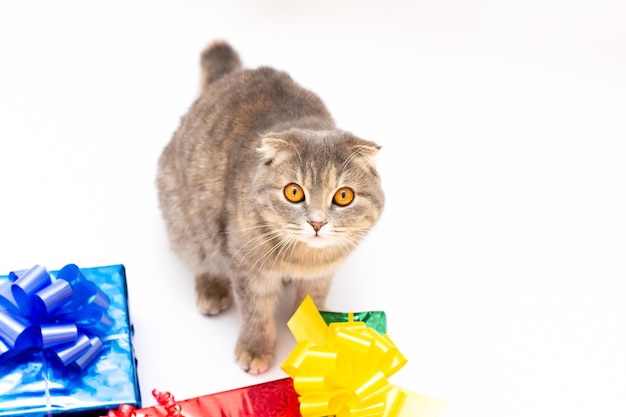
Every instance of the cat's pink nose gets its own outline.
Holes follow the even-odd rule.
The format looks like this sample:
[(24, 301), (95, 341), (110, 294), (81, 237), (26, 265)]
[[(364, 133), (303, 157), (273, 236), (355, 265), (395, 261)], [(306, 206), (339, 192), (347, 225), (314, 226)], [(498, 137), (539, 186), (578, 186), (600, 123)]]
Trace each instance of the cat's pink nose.
[(314, 221), (308, 221), (309, 225), (310, 223), (311, 225), (315, 231), (316, 232), (317, 232), (328, 222)]

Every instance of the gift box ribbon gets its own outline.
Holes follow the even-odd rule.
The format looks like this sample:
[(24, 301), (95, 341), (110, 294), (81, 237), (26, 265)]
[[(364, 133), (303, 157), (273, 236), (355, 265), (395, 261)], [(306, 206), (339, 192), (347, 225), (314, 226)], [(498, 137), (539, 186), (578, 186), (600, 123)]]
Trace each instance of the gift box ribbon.
[(75, 366), (83, 370), (105, 346), (101, 337), (112, 327), (113, 322), (106, 312), (110, 304), (110, 299), (97, 285), (85, 278), (79, 268), (73, 264), (68, 264), (59, 271), (54, 279), (43, 266), (35, 265), (32, 269), (9, 273), (9, 280), (0, 284), (0, 358), (11, 355), (17, 355), (29, 349), (42, 349), (50, 352), (65, 366)]
[(389, 383), (387, 379), (405, 365), (407, 361), (388, 335), (378, 333), (363, 322), (355, 322), (349, 318), (348, 322), (327, 324), (310, 297), (306, 297), (287, 324), (298, 343), (281, 367), (294, 380), (294, 388), (299, 395), (300, 411), (303, 417), (391, 417), (408, 416), (415, 417), (427, 415), (417, 409), (429, 410), (429, 415), (436, 415), (432, 411), (436, 408), (441, 411), (443, 402), (421, 395), (419, 406), (415, 407), (415, 400), (419, 394), (408, 391)]

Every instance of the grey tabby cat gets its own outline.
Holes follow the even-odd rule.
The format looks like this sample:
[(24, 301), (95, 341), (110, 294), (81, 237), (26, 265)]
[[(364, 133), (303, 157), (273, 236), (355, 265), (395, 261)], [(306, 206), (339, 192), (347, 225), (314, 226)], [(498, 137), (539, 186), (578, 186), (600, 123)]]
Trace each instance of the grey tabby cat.
[(201, 54), (203, 78), (201, 93), (181, 121), (178, 129), (160, 157), (157, 181), (160, 205), (172, 248), (194, 269), (198, 310), (207, 315), (215, 315), (228, 308), (234, 300), (241, 312), (241, 326), (235, 352), (236, 362), (250, 374), (264, 373), (272, 366), (276, 340), (275, 307), (288, 281), (296, 286), (296, 307), (309, 294), (319, 309), (323, 309), (334, 272), (378, 221), (384, 206), (384, 195), (374, 161), (380, 146), (338, 129), (323, 103), (315, 94), (302, 88), (285, 73), (266, 67), (243, 69), (238, 55), (225, 41), (213, 41)]

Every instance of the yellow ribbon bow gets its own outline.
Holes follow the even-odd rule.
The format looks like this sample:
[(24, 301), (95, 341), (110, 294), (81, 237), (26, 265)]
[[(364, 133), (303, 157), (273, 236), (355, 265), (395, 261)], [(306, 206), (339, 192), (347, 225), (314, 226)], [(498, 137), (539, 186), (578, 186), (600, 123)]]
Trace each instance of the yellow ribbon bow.
[(444, 402), (390, 385), (387, 379), (405, 365), (407, 360), (387, 335), (381, 335), (361, 322), (354, 322), (349, 314), (349, 322), (327, 324), (308, 295), (289, 321), (288, 326), (297, 341), (296, 346), (281, 367), (293, 380), (295, 390), (299, 394), (300, 410), (303, 417), (325, 417), (329, 416), (346, 417), (433, 417), (443, 411)]

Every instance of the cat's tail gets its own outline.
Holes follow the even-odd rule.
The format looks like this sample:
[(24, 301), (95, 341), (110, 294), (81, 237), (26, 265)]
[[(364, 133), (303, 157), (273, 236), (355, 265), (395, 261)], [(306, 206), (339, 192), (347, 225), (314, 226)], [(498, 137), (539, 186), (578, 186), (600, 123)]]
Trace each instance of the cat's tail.
[(201, 55), (201, 60), (202, 78), (201, 89), (204, 90), (207, 85), (228, 73), (241, 69), (242, 65), (238, 54), (228, 43), (222, 40), (215, 40), (208, 44)]

